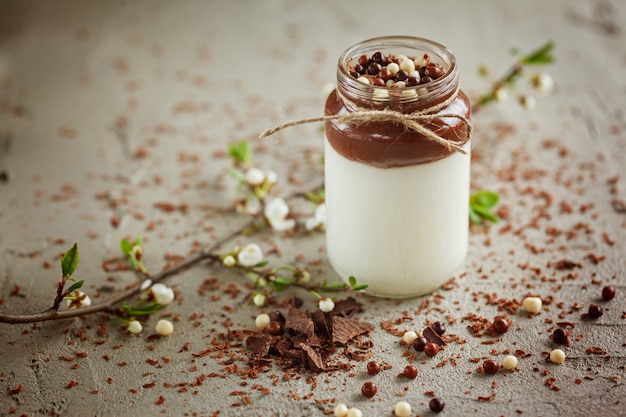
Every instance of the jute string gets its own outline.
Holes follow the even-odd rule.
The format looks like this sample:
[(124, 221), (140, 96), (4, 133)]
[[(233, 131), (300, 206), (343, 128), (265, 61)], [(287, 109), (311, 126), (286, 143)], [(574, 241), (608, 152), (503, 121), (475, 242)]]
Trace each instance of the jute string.
[[(260, 136), (261, 138), (270, 136), (286, 128), (315, 122), (334, 121), (342, 123), (351, 123), (357, 125), (365, 125), (372, 122), (391, 122), (396, 123), (420, 134), (429, 140), (433, 141), (445, 147), (450, 151), (454, 150), (462, 154), (468, 154), (462, 147), (471, 140), (472, 132), (472, 126), (470, 120), (463, 115), (454, 113), (437, 113), (449, 106), (458, 96), (458, 87), (449, 98), (438, 104), (420, 111), (405, 114), (397, 111), (388, 109), (378, 110), (373, 110), (354, 106), (350, 103), (350, 107), (354, 107), (354, 112), (338, 115), (332, 115), (301, 119), (285, 123), (265, 130)], [(434, 131), (425, 127), (429, 122), (441, 118), (456, 118), (467, 127), (467, 136), (464, 140), (457, 142), (445, 139)], [(351, 102), (337, 92), (340, 99), (347, 103)]]

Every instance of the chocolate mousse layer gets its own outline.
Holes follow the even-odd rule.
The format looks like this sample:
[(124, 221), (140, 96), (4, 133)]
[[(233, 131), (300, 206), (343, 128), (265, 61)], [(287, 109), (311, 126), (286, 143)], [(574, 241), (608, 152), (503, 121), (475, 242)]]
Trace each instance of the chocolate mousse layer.
[[(416, 165), (436, 161), (446, 157), (456, 151), (448, 149), (440, 144), (430, 140), (420, 134), (408, 129), (404, 126), (393, 122), (375, 122), (359, 125), (326, 121), (325, 126), (326, 137), (333, 148), (341, 155), (350, 160), (381, 168), (390, 168)], [(457, 118), (441, 118), (429, 123), (426, 127), (445, 139), (456, 142), (462, 142), (467, 138), (468, 132), (467, 126)], [(351, 112), (334, 90), (327, 99), (325, 107), (325, 115), (339, 115)], [(457, 99), (447, 108), (440, 112), (461, 114), (469, 118), (470, 114), (470, 106), (468, 97), (460, 90)]]

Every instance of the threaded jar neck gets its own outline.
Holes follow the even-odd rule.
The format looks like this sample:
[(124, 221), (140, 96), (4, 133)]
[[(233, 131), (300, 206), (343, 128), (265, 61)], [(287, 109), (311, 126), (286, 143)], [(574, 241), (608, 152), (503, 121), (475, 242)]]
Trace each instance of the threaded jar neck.
[[(388, 36), (369, 39), (356, 44), (344, 51), (339, 58), (337, 72), (337, 92), (346, 102), (347, 108), (390, 109), (406, 113), (426, 110), (450, 98), (459, 91), (459, 76), (455, 58), (452, 52), (443, 45), (423, 38), (406, 36)], [(350, 67), (354, 68), (360, 56), (364, 55), (371, 56), (376, 52), (381, 52), (386, 55), (403, 55), (413, 58), (418, 58), (427, 54), (431, 62), (438, 63), (445, 71), (444, 75), (428, 83), (400, 88), (379, 86), (364, 83), (358, 80), (350, 72)]]

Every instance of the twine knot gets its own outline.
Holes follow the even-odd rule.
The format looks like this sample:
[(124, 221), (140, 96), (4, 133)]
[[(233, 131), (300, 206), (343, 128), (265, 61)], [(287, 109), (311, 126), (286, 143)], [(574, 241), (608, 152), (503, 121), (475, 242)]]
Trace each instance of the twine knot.
[[(262, 138), (270, 136), (281, 130), (294, 126), (316, 122), (331, 121), (337, 121), (341, 123), (352, 123), (356, 125), (364, 125), (373, 122), (391, 122), (404, 126), (408, 129), (420, 134), (427, 139), (446, 147), (449, 151), (453, 150), (462, 154), (467, 154), (463, 146), (470, 141), (472, 134), (472, 126), (470, 121), (465, 115), (454, 113), (437, 113), (449, 106), (458, 96), (458, 88), (453, 95), (443, 102), (424, 110), (411, 113), (402, 113), (391, 109), (375, 110), (356, 108), (353, 112), (340, 115), (331, 115), (301, 119), (285, 123), (266, 130), (258, 137)], [(441, 118), (456, 118), (467, 127), (467, 136), (463, 141), (455, 142), (447, 139), (426, 127), (428, 123)], [(346, 99), (340, 96), (345, 101)]]

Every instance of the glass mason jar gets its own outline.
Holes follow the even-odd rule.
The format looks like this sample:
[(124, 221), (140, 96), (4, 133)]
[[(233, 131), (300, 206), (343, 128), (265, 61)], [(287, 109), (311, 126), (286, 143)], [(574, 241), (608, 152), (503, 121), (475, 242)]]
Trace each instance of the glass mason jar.
[[(468, 219), (470, 160), (470, 106), (468, 98), (459, 88), (459, 74), (454, 55), (443, 45), (421, 38), (393, 36), (366, 40), (347, 49), (339, 58), (337, 72), (337, 88), (330, 93), (325, 105), (325, 116), (339, 116), (367, 112), (366, 120), (332, 119), (325, 121), (325, 184), (327, 211), (326, 224), (326, 247), (328, 259), (335, 270), (345, 281), (353, 275), (360, 284), (367, 284), (371, 293), (386, 297), (410, 297), (430, 292), (438, 288), (462, 268), (468, 249)], [(422, 77), (416, 86), (380, 86), (372, 84), (377, 76), (368, 76), (370, 83), (364, 83), (355, 69), (363, 55), (372, 57), (378, 52), (388, 59), (382, 64), (385, 69), (391, 56), (414, 58)], [(444, 141), (437, 142), (427, 135), (397, 121), (376, 117), (382, 111), (392, 111), (407, 115), (417, 113), (435, 115), (430, 119), (417, 121)], [(444, 73), (432, 81), (424, 78), (429, 74), (419, 67), (423, 61), (439, 64)], [(456, 150), (445, 144), (456, 145)]]

